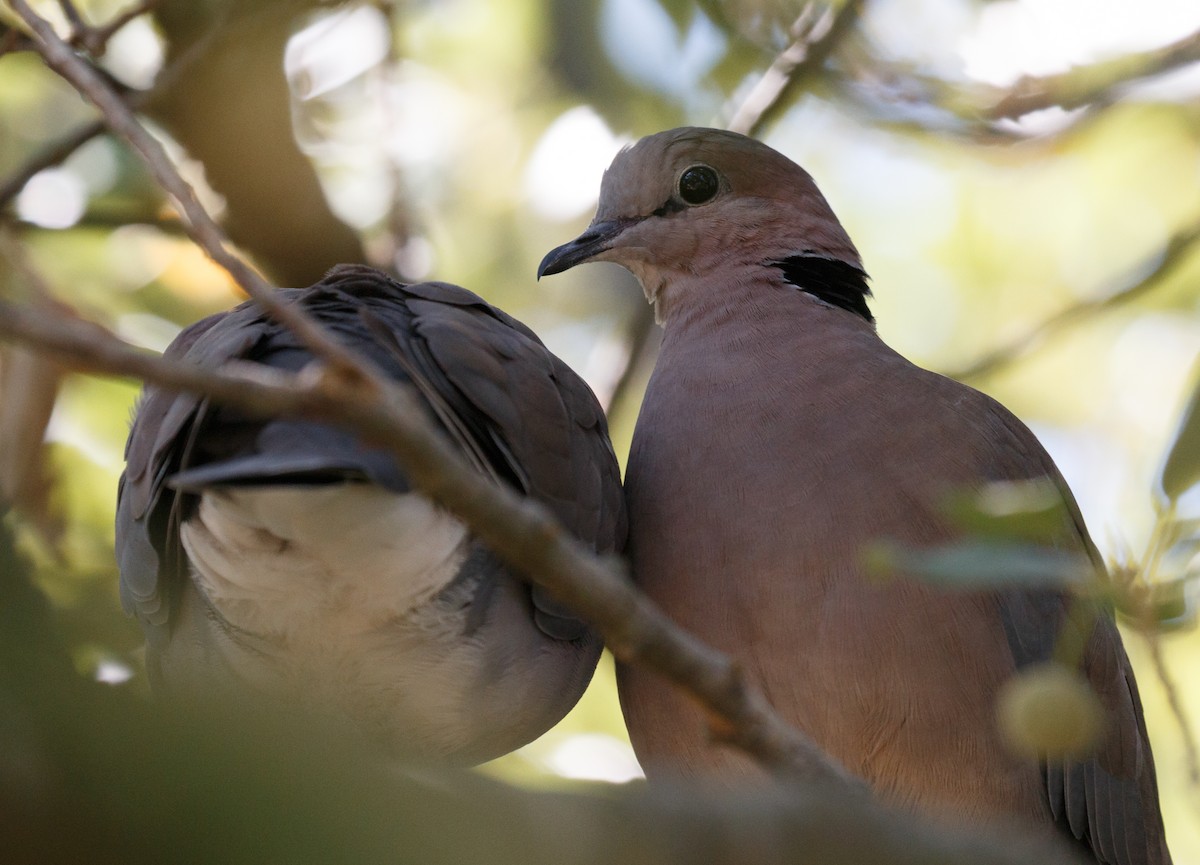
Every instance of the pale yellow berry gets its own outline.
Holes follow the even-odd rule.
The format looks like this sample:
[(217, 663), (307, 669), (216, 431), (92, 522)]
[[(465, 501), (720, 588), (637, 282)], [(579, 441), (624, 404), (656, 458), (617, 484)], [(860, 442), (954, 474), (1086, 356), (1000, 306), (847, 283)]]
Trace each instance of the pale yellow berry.
[(1001, 689), (997, 698), (997, 718), (1002, 737), (1012, 751), (1023, 756), (1048, 757), (1080, 757), (1089, 753), (1098, 745), (1105, 723), (1105, 712), (1099, 700), (1082, 674), (1056, 663), (1050, 662), (1029, 667), (1014, 675)]

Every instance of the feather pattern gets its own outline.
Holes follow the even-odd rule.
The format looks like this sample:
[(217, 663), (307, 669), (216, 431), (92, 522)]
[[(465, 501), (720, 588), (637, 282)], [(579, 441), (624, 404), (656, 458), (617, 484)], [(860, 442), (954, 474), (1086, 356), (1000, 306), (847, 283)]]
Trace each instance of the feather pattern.
[[(999, 481), (1049, 478), (1068, 506), (1055, 545), (1103, 567), (1066, 483), (1029, 429), (997, 402), (966, 386), (914, 366), (883, 343), (873, 329), (861, 257), (810, 176), (788, 158), (758, 142), (727, 131), (685, 128), (648, 136), (618, 155), (605, 174), (596, 217), (582, 236), (548, 253), (539, 271), (552, 274), (586, 261), (615, 261), (636, 274), (666, 331), (635, 430), (626, 476), (632, 569), (637, 583), (682, 626), (732, 655), (784, 715), (890, 802), (939, 815), (1021, 823), (1036, 831), (1060, 831), (1104, 865), (1169, 864), (1149, 742), (1130, 664), (1109, 613), (1095, 609), (1082, 669), (1108, 714), (1107, 735), (1093, 756), (1041, 764), (1008, 751), (995, 724), (996, 694), (1018, 669), (1049, 658), (1061, 629), (1075, 626), (1061, 592), (1023, 589), (942, 591), (902, 573), (884, 582), (867, 572), (865, 553), (880, 539), (919, 549), (954, 541), (961, 533), (942, 510), (948, 496)], [(639, 668), (620, 667), (619, 690), (632, 742), (650, 780), (677, 774), (736, 783), (762, 774), (748, 759), (713, 744), (702, 711)], [(684, 195), (680, 178), (699, 165), (717, 180)]]
[[(596, 634), (568, 610), (530, 587), (478, 543), (460, 522), (416, 493), (390, 454), (329, 423), (285, 418), (262, 421), (194, 396), (146, 388), (131, 431), (118, 496), (117, 541), (122, 601), (148, 635), (148, 664), (156, 689), (180, 696), (236, 687), (292, 701), (316, 713), (348, 717), (361, 732), (398, 753), (463, 763), (487, 759), (526, 743), (563, 716), (586, 687), (601, 648)], [(281, 290), (285, 298), (304, 307), (335, 335), (393, 379), (414, 384), (430, 417), (483, 475), (544, 502), (567, 527), (600, 553), (621, 550), (627, 528), (618, 470), (603, 415), (588, 387), (523, 325), (464, 289), (443, 283), (401, 284), (368, 267), (340, 266), (312, 288)], [(184, 329), (167, 354), (208, 368), (239, 360), (296, 372), (313, 361), (308, 351), (249, 302)]]

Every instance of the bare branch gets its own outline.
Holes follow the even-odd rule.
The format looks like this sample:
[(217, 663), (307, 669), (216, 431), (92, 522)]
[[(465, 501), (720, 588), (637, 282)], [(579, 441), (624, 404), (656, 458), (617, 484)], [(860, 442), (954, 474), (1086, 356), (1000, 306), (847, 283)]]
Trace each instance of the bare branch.
[(1081, 301), (1051, 316), (1024, 334), (964, 367), (943, 373), (962, 382), (978, 379), (1004, 369), (1032, 351), (1046, 340), (1060, 332), (1112, 309), (1131, 302), (1160, 286), (1172, 275), (1194, 249), (1200, 248), (1200, 221), (1174, 234), (1163, 249), (1140, 269), (1143, 275), (1127, 287), (1101, 297)]
[(755, 135), (761, 127), (775, 117), (790, 101), (789, 97), (823, 69), (825, 62), (857, 22), (864, 0), (846, 0), (835, 14), (828, 7), (817, 20), (813, 20), (813, 5), (807, 6), (790, 28), (793, 41), (781, 52), (732, 114), (726, 128), (748, 135)]
[(189, 236), (220, 266), (227, 270), (242, 289), (262, 305), (277, 320), (292, 330), (303, 343), (345, 378), (367, 382), (372, 378), (346, 348), (330, 337), (300, 309), (282, 302), (262, 277), (229, 249), (227, 238), (203, 207), (191, 187), (180, 175), (162, 146), (137, 120), (130, 108), (95, 69), (75, 54), (69, 45), (58, 36), (48, 22), (35, 14), (24, 0), (8, 0), (11, 6), (33, 32), (35, 47), (48, 66), (69, 82), (101, 111), (109, 128), (140, 155), (156, 181), (177, 203), (184, 214)]
[(1049, 108), (1086, 109), (1054, 135), (1040, 135), (1038, 141), (1046, 145), (1065, 132), (1078, 129), (1081, 123), (1116, 103), (1130, 85), (1200, 61), (1200, 30), (1168, 45), (1070, 69), (1063, 73), (1041, 77), (1025, 76), (1008, 88), (946, 80), (918, 72), (910, 63), (882, 62), (870, 56), (845, 64), (831, 76), (830, 83), (840, 99), (868, 113), (874, 121), (897, 128), (959, 137), (977, 143), (1001, 143), (1025, 138), (1017, 128), (999, 122)]
[(60, 164), (82, 146), (105, 131), (107, 125), (102, 121), (98, 120), (83, 124), (47, 145), (14, 172), (0, 182), (0, 210), (4, 210), (21, 191), (31, 178), (43, 170)]
[(652, 307), (648, 304), (639, 304), (626, 326), (625, 343), (628, 347), (628, 352), (623, 360), (622, 365), (611, 390), (607, 395), (604, 407), (610, 419), (614, 411), (619, 411), (630, 389), (638, 379), (640, 371), (651, 367), (657, 357), (662, 333), (655, 320)]
[[(815, 18), (815, 5), (807, 5), (790, 27), (792, 42), (778, 54), (756, 84), (731, 112), (726, 129), (748, 135), (754, 136), (783, 109), (797, 91), (823, 69), (826, 61), (851, 31), (858, 20), (864, 0), (847, 0), (835, 14), (828, 9)], [(627, 327), (629, 351), (605, 406), (606, 411), (621, 404), (639, 369), (655, 357), (661, 334), (655, 324), (652, 308), (646, 305), (638, 308)]]
[(741, 747), (782, 777), (815, 781), (862, 793), (865, 788), (777, 715), (729, 659), (678, 628), (631, 585), (618, 561), (597, 559), (559, 526), (543, 506), (482, 481), (430, 425), (409, 392), (389, 381), (334, 340), (298, 307), (282, 304), (265, 281), (226, 247), (226, 238), (171, 163), (161, 145), (138, 122), (129, 108), (23, 0), (8, 0), (35, 35), (35, 46), (48, 64), (100, 108), (110, 128), (140, 154), (157, 181), (182, 206), (191, 237), (250, 294), (330, 366), (326, 375), (270, 383), (257, 378), (209, 372), (133, 349), (97, 325), (74, 318), (56, 320), (0, 302), (0, 333), (32, 343), (83, 369), (137, 377), (163, 386), (205, 394), (260, 416), (299, 414), (339, 422), (396, 453), (416, 487), (465, 521), (498, 555), (550, 590), (596, 626), (616, 655), (627, 662), (645, 662), (681, 685), (724, 721), (721, 738)]
[(538, 584), (543, 585), (595, 625), (616, 656), (625, 662), (646, 664), (680, 685), (721, 720), (722, 738), (745, 750), (782, 778), (826, 784), (843, 791), (863, 792), (861, 785), (773, 712), (760, 692), (751, 686), (731, 660), (677, 627), (631, 584), (619, 559), (595, 557), (559, 525), (543, 506), (480, 478), (429, 423), (408, 389), (388, 382), (379, 391), (342, 387), (343, 379), (317, 374), (286, 375), (255, 366), (210, 371), (131, 347), (101, 327), (73, 316), (49, 316), (43, 311), (0, 301), (0, 335), (39, 348), (74, 369), (139, 378), (162, 387), (200, 393), (258, 416), (300, 415), (342, 424), (396, 454), (416, 487), (466, 522), (491, 549)]
[(1114, 98), (1115, 91), (1130, 84), (1200, 60), (1200, 29), (1190, 35), (1168, 45), (1144, 52), (1128, 54), (1113, 59), (1075, 68), (1057, 75), (1022, 78), (1008, 90), (991, 94), (990, 104), (980, 106), (980, 116), (988, 120), (1019, 117), (1030, 112), (1056, 106), (1068, 109), (1109, 102)]

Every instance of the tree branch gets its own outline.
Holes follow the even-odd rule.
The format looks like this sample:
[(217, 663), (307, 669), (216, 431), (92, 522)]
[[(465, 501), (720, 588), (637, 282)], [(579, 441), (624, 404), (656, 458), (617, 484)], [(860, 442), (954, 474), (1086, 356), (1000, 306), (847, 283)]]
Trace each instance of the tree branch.
[(104, 132), (107, 127), (103, 120), (97, 120), (80, 125), (44, 147), (0, 183), (0, 210), (5, 209), (19, 194), (32, 177), (46, 169), (60, 164), (82, 146)]
[[(827, 60), (854, 28), (865, 0), (846, 0), (836, 13), (827, 10), (814, 20), (815, 6), (807, 5), (790, 27), (792, 42), (779, 53), (751, 90), (730, 113), (726, 129), (752, 136), (779, 114), (801, 87), (822, 71)], [(655, 323), (652, 308), (648, 305), (639, 306), (627, 328), (629, 350), (605, 406), (606, 412), (624, 404), (625, 395), (636, 379), (638, 371), (654, 360), (661, 335)]]
[(1191, 63), (1200, 62), (1200, 29), (1191, 34), (1165, 46), (1071, 69), (1061, 74), (1039, 77), (1023, 77), (1006, 91), (988, 93), (988, 104), (979, 106), (979, 116), (991, 121), (1019, 117), (1034, 111), (1052, 107), (1071, 109), (1112, 100), (1115, 91), (1136, 81), (1155, 76)]
[(979, 379), (1008, 367), (1056, 334), (1114, 308), (1127, 304), (1159, 287), (1179, 268), (1193, 250), (1200, 248), (1200, 220), (1192, 225), (1179, 231), (1171, 237), (1161, 252), (1154, 256), (1138, 270), (1144, 274), (1126, 287), (1101, 297), (1084, 300), (1070, 306), (1051, 316), (1025, 333), (964, 367), (944, 372), (947, 376), (963, 381)]
[(7, 0), (14, 10), (31, 29), (35, 47), (48, 66), (71, 84), (100, 110), (109, 128), (139, 154), (155, 180), (176, 202), (183, 213), (188, 234), (216, 263), (227, 271), (244, 291), (259, 303), (278, 321), (292, 330), (304, 345), (329, 364), (332, 369), (349, 379), (370, 383), (372, 378), (348, 350), (329, 336), (300, 309), (282, 302), (262, 277), (228, 248), (228, 239), (202, 206), (190, 185), (181, 177), (162, 146), (137, 120), (130, 108), (95, 69), (79, 57), (46, 20), (36, 15), (24, 0)]
[[(964, 84), (920, 73), (909, 64), (878, 62), (871, 58), (842, 68), (831, 84), (841, 98), (871, 115), (877, 122), (914, 131), (956, 136), (980, 143), (1008, 142), (1026, 137), (1019, 130), (998, 122), (1016, 119), (1036, 111), (1057, 107), (1065, 109), (1090, 108), (1082, 117), (1089, 118), (1118, 101), (1122, 89), (1133, 84), (1200, 61), (1200, 30), (1168, 45), (1070, 69), (1057, 75), (1023, 77), (1007, 88), (975, 83)], [(1062, 131), (1078, 129), (1081, 119), (1066, 125)], [(1055, 138), (1057, 133), (1037, 139), (1043, 144)]]
[(404, 466), (414, 486), (461, 519), (503, 559), (560, 598), (595, 626), (621, 661), (646, 664), (678, 684), (724, 721), (721, 738), (743, 749), (781, 778), (826, 784), (840, 790), (864, 791), (861, 785), (773, 712), (760, 692), (748, 684), (735, 663), (676, 626), (631, 584), (619, 559), (595, 557), (559, 525), (543, 506), (480, 478), (429, 423), (409, 390), (387, 381), (378, 389), (344, 388), (342, 378), (320, 373), (279, 374), (255, 365), (233, 365), (223, 370), (207, 370), (129, 346), (100, 326), (72, 316), (52, 316), (41, 310), (0, 301), (0, 335), (36, 347), (75, 369), (136, 378), (167, 388), (199, 393), (257, 416), (299, 415), (341, 424), (379, 445), (391, 449)]
[(813, 20), (815, 5), (808, 4), (789, 30), (793, 41), (778, 55), (732, 114), (726, 126), (729, 130), (752, 136), (789, 104), (793, 95), (823, 69), (826, 61), (857, 23), (864, 0), (846, 0), (835, 14), (828, 7), (819, 18)]

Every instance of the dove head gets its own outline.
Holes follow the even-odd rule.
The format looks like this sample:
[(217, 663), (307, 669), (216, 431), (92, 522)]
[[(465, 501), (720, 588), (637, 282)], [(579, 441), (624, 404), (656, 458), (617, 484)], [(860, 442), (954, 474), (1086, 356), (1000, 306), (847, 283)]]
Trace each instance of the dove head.
[(865, 306), (866, 279), (858, 252), (810, 176), (790, 159), (760, 142), (736, 133), (714, 129), (680, 128), (646, 137), (619, 153), (603, 177), (597, 214), (580, 237), (551, 251), (540, 264), (538, 276), (558, 273), (586, 261), (610, 261), (624, 266), (638, 278), (661, 323), (676, 309), (705, 300), (705, 295), (768, 268), (772, 279), (788, 282), (800, 274), (809, 285), (796, 284), (806, 291), (833, 282), (837, 303), (870, 318)]

